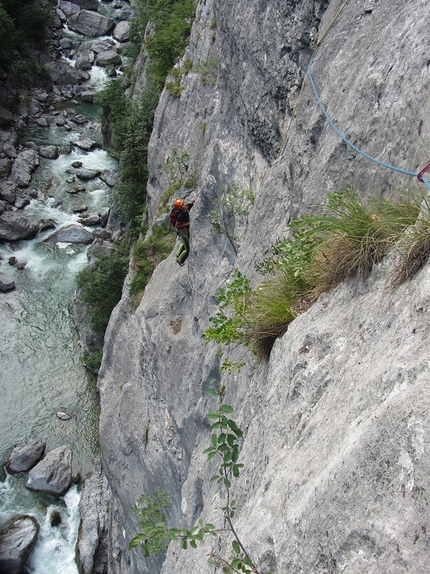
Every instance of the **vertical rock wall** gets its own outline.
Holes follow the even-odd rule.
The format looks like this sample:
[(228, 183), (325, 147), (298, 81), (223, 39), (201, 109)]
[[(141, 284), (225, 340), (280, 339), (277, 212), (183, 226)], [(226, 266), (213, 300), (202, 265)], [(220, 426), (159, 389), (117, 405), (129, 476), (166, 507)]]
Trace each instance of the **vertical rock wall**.
[[(169, 492), (168, 524), (192, 526), (199, 517), (215, 522), (220, 519), (223, 493), (207, 480), (213, 473), (202, 454), (211, 435), (205, 413), (215, 408), (215, 400), (205, 392), (211, 378), (219, 378), (215, 345), (204, 346), (203, 333), (217, 309), (217, 290), (227, 282), (235, 265), (258, 284), (254, 263), (263, 258), (276, 238), (284, 236), (290, 218), (314, 209), (328, 194), (351, 182), (363, 193), (388, 197), (393, 190), (418, 187), (415, 179), (377, 164), (351, 150), (326, 121), (305, 71), (318, 44), (312, 71), (319, 94), (338, 128), (363, 150), (382, 161), (414, 172), (427, 163), (429, 143), (429, 6), (418, 0), (297, 1), (207, 0), (198, 4), (190, 45), (184, 58), (194, 63), (191, 71), (182, 75), (180, 98), (163, 91), (150, 144), (148, 202), (150, 219), (155, 219), (161, 196), (170, 183), (163, 169), (173, 149), (189, 152), (188, 170), (197, 174), (196, 204), (191, 213), (191, 254), (185, 267), (177, 267), (173, 254), (157, 267), (137, 311), (132, 309), (125, 286), (123, 298), (111, 317), (99, 379), (101, 402), (100, 437), (104, 467), (112, 491), (110, 573), (120, 574), (214, 572), (207, 562), (211, 540), (197, 550), (182, 551), (173, 543), (166, 555), (145, 560), (140, 551), (128, 552), (128, 542), (139, 531), (138, 516), (131, 510), (139, 495), (161, 488)], [(268, 364), (256, 364), (249, 355), (242, 373), (222, 379), (244, 435), (241, 456), (246, 468), (233, 493), (238, 502), (237, 526), (261, 573), (384, 572), (426, 572), (430, 525), (427, 499), (429, 458), (428, 377), (428, 269), (388, 298), (383, 296), (387, 262), (366, 281), (351, 281), (324, 296), (277, 341)], [(237, 254), (224, 236), (217, 236), (208, 218), (222, 187), (228, 184), (255, 191), (256, 201), (248, 219), (237, 222)]]

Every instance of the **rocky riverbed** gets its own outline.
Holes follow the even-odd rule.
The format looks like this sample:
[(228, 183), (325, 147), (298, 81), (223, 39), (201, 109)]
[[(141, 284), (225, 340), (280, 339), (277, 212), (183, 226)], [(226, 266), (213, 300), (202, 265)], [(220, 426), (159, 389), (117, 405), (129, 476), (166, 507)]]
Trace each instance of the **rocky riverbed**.
[[(128, 41), (129, 21), (133, 10), (127, 1), (78, 0), (73, 2), (51, 0), (54, 22), (51, 40), (44, 51), (33, 54), (50, 72), (52, 79), (44, 88), (15, 90), (5, 81), (0, 87), (0, 245), (13, 252), (23, 242), (35, 240), (67, 245), (111, 244), (117, 241), (120, 235), (109, 209), (98, 210), (93, 198), (101, 187), (114, 192), (116, 183), (116, 170), (95, 164), (90, 154), (102, 148), (102, 134), (99, 120), (91, 107), (104, 78), (120, 74), (124, 59), (123, 53)], [(7, 473), (26, 478), (27, 489), (51, 498), (62, 497), (81, 477), (74, 473), (73, 450), (66, 444), (48, 450), (44, 441), (35, 438), (17, 446), (10, 454), (6, 467)], [(106, 526), (105, 510), (109, 496), (109, 490), (101, 472), (100, 462), (95, 460), (93, 474), (85, 481), (81, 496), (81, 519), (76, 554), (79, 573), (105, 572), (104, 537)], [(0, 571), (22, 572), (37, 541), (41, 526), (34, 517), (21, 512), (8, 517), (0, 532)], [(14, 256), (0, 259), (0, 291), (4, 297), (16, 288), (12, 271), (26, 269), (27, 261)], [(32, 207), (36, 202), (51, 205), (76, 219), (74, 223), (65, 225), (62, 219), (40, 218)], [(54, 177), (44, 177), (49, 165), (56, 166)], [(58, 517), (53, 513), (50, 524), (59, 526)], [(83, 313), (76, 304), (77, 316)], [(57, 419), (68, 422), (57, 413)]]

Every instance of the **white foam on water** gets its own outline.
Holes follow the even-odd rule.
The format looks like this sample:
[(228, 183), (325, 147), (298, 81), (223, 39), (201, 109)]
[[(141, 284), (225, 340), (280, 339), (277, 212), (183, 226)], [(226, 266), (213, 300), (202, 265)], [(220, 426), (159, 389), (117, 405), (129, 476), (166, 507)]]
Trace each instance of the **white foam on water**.
[[(75, 562), (75, 547), (77, 539), (80, 519), (79, 512), (79, 501), (80, 497), (76, 485), (68, 491), (64, 497), (65, 507), (55, 504), (48, 507), (46, 514), (42, 523), (37, 542), (30, 556), (27, 568), (30, 573), (39, 574), (78, 574), (78, 570)], [(53, 527), (50, 523), (50, 517), (53, 510), (56, 510), (60, 512), (62, 520), (60, 525)]]

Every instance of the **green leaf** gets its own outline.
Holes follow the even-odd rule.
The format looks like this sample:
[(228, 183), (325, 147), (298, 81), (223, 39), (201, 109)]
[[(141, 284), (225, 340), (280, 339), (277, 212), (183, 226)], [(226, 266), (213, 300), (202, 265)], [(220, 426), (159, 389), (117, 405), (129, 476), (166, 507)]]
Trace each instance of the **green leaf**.
[(203, 452), (203, 454), (207, 454), (213, 452), (217, 453), (216, 452), (216, 449), (214, 447), (210, 447), (206, 449)]
[(231, 487), (231, 483), (228, 478), (224, 478), (224, 483), (226, 487), (226, 488), (230, 488)]
[(219, 476), (218, 478), (218, 475), (215, 475), (210, 478), (210, 482), (214, 482), (214, 481), (218, 480)]
[(207, 390), (206, 388), (206, 392), (215, 396), (218, 396), (218, 394), (216, 390), (212, 388), (208, 388)]
[(197, 544), (195, 540), (191, 540), (190, 545), (193, 548), (197, 548)]
[(213, 420), (217, 420), (219, 417), (219, 415), (220, 414), (211, 412), (206, 414), (206, 417)]
[(215, 528), (216, 527), (212, 524), (211, 523), (207, 523), (205, 526), (205, 530), (214, 530)]
[(222, 443), (225, 442), (226, 438), (227, 435), (225, 433), (221, 433), (218, 437), (218, 443)]
[(233, 407), (229, 406), (231, 405), (223, 404), (225, 405), (221, 405), (220, 410), (221, 412), (229, 414), (233, 413), (234, 411)]
[(215, 448), (217, 445), (217, 440), (218, 438), (216, 434), (212, 434), (211, 439), (212, 444)]
[(232, 545), (233, 549), (236, 554), (240, 554), (241, 550), (239, 543), (235, 540), (232, 543)]
[(208, 462), (210, 461), (216, 456), (217, 452), (215, 451), (214, 451), (208, 454)]
[(182, 547), (183, 549), (187, 549), (188, 545), (187, 544), (187, 540), (185, 537), (182, 541)]

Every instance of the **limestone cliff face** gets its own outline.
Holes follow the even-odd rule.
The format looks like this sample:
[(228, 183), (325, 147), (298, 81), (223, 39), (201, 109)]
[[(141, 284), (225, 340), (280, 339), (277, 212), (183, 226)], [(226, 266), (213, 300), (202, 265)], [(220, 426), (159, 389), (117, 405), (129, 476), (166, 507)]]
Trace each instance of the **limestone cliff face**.
[[(194, 68), (181, 78), (182, 94), (175, 98), (165, 91), (160, 101), (150, 147), (149, 215), (152, 220), (168, 180), (163, 168), (173, 148), (190, 153), (189, 169), (198, 175), (197, 203), (192, 211), (191, 255), (185, 267), (177, 267), (173, 254), (157, 267), (138, 309), (132, 311), (126, 288), (109, 324), (99, 382), (101, 402), (100, 438), (104, 468), (112, 490), (110, 568), (112, 574), (198, 573), (215, 572), (206, 559), (213, 543), (209, 540), (195, 550), (181, 551), (174, 542), (163, 557), (144, 559), (138, 550), (130, 554), (126, 545), (139, 530), (138, 517), (130, 510), (140, 495), (160, 488), (169, 491), (168, 524), (192, 526), (199, 517), (214, 523), (220, 520), (224, 493), (208, 480), (213, 473), (202, 452), (208, 445), (210, 433), (205, 413), (216, 408), (216, 400), (205, 392), (211, 378), (219, 378), (215, 345), (204, 346), (203, 333), (217, 309), (217, 290), (228, 281), (235, 266), (259, 284), (254, 262), (262, 259), (276, 238), (284, 236), (290, 218), (315, 209), (328, 193), (351, 183), (365, 194), (389, 196), (391, 190), (420, 186), (413, 178), (377, 164), (351, 150), (328, 123), (317, 102), (305, 70), (318, 43), (312, 73), (321, 98), (340, 130), (364, 151), (386, 163), (415, 172), (427, 163), (430, 131), (428, 3), (417, 0), (296, 1), (208, 0), (199, 4), (187, 55)], [(383, 291), (390, 264), (388, 259), (366, 280), (351, 280), (326, 294), (277, 341), (267, 364), (256, 364), (250, 355), (239, 375), (221, 377), (227, 388), (226, 402), (235, 407), (235, 418), (245, 433), (240, 457), (246, 468), (233, 487), (238, 506), (237, 528), (262, 573), (423, 573), (428, 571), (430, 516), (428, 503), (430, 458), (429, 361), (430, 267), (387, 297)], [(222, 187), (230, 185), (253, 190), (257, 197), (249, 219), (236, 222), (237, 254), (227, 239), (216, 235), (208, 218)]]

